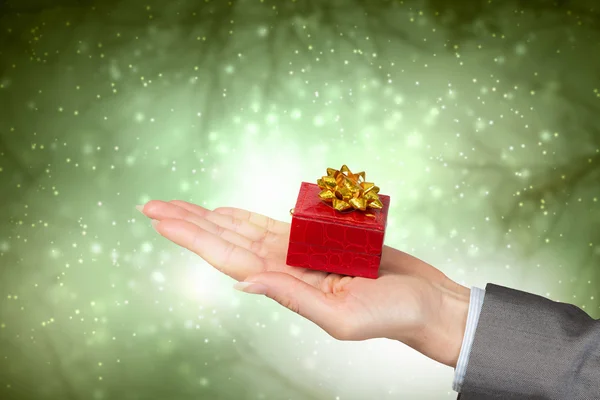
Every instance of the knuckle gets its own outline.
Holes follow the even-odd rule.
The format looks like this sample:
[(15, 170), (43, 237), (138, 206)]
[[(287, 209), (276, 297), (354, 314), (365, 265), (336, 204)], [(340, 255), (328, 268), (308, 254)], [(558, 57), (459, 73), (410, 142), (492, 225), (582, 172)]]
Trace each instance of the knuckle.
[(262, 258), (264, 258), (267, 256), (268, 252), (265, 247), (263, 243), (258, 241), (253, 241), (250, 246), (250, 251)]
[(293, 299), (289, 297), (277, 297), (273, 299), (278, 302), (281, 305), (296, 313), (301, 315), (299, 306), (298, 302)]
[(215, 228), (215, 232), (217, 236), (222, 237), (226, 233), (226, 229), (218, 225), (216, 225)]
[(221, 271), (225, 271), (226, 270), (230, 267), (232, 258), (236, 248), (235, 244), (229, 243), (224, 249), (221, 256), (220, 262), (216, 262), (214, 266), (219, 270)]

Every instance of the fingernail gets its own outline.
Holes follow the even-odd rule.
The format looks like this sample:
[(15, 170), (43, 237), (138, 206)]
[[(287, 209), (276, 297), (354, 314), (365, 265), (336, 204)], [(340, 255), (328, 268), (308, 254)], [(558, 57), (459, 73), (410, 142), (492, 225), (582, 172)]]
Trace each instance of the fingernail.
[(139, 211), (143, 213), (143, 211), (144, 205), (136, 205), (135, 208)]
[(153, 219), (151, 220), (151, 224), (154, 229), (154, 230), (158, 232), (157, 228), (157, 224), (158, 225), (160, 221)]
[(233, 285), (234, 290), (235, 289), (246, 293), (254, 294), (258, 294), (262, 295), (266, 294), (267, 290), (266, 286), (262, 284), (253, 282), (238, 282)]

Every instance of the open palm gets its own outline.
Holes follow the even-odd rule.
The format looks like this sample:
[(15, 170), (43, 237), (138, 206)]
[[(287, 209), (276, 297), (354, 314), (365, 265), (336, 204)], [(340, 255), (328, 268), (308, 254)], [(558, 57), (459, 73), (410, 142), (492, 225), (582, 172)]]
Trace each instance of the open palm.
[(290, 230), (290, 224), (259, 214), (236, 208), (218, 208), (212, 211), (197, 205), (181, 201), (166, 202), (154, 200), (146, 204), (141, 211), (156, 222), (152, 224), (161, 235), (177, 244), (194, 252), (220, 271), (239, 281), (254, 282), (266, 287), (266, 295), (317, 324), (335, 338), (347, 340), (359, 340), (376, 337), (399, 339), (422, 328), (424, 322), (435, 318), (441, 308), (445, 292), (460, 286), (451, 281), (441, 272), (425, 262), (390, 247), (384, 246), (378, 279), (352, 277), (289, 266), (285, 264)]

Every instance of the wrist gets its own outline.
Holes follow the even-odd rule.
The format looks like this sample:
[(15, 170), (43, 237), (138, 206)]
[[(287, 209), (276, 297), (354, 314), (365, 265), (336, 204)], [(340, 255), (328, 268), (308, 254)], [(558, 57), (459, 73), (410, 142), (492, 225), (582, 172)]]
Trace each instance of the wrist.
[(450, 281), (436, 288), (439, 295), (439, 299), (423, 323), (412, 344), (408, 344), (428, 357), (441, 363), (455, 368), (459, 357), (466, 326), (470, 300), (470, 289), (469, 289)]
[(438, 340), (440, 343), (439, 362), (455, 368), (459, 357), (465, 332), (469, 308), (470, 298), (470, 289), (462, 287), (467, 290), (460, 293), (454, 292), (445, 294), (442, 308), (439, 314), (439, 325), (435, 328), (438, 334)]

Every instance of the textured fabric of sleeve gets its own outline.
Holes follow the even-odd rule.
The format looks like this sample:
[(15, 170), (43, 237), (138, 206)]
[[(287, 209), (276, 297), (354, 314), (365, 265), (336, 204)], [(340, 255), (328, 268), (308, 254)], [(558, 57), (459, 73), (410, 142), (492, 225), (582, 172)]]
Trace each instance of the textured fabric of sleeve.
[(552, 301), (544, 297), (488, 283), (459, 399), (461, 400), (522, 399), (553, 400), (600, 400), (600, 320), (595, 320), (582, 310), (573, 305)]

